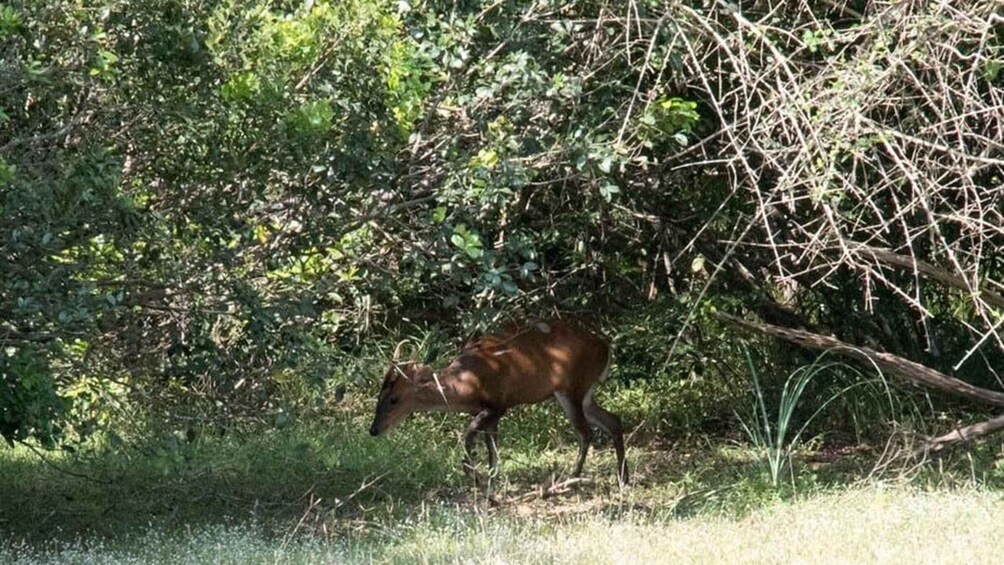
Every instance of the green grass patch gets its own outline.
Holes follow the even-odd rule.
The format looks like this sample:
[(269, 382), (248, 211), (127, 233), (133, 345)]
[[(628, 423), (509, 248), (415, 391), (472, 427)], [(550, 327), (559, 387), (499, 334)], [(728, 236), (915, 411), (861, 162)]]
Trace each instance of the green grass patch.
[[(113, 449), (103, 445), (76, 455), (53, 453), (46, 455), (47, 465), (25, 448), (0, 450), (0, 480), (4, 494), (0, 509), (0, 528), (14, 538), (37, 539), (83, 535), (109, 536), (152, 525), (169, 528), (215, 524), (229, 518), (282, 526), (299, 515), (307, 504), (321, 498), (327, 507), (341, 512), (348, 504), (387, 507), (390, 503), (410, 503), (456, 479), (453, 448), (443, 435), (441, 441), (414, 441), (414, 437), (393, 434), (380, 440), (369, 437), (364, 427), (331, 420), (253, 434), (231, 434), (224, 437), (202, 437), (191, 443), (170, 435)], [(430, 439), (434, 421), (417, 422), (416, 435), (424, 430)]]

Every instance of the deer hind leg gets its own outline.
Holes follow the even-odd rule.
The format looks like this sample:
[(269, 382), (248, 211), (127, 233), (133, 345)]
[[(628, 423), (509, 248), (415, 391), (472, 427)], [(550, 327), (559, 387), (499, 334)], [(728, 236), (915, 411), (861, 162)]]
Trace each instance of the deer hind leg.
[(579, 448), (578, 457), (572, 475), (573, 477), (577, 477), (581, 474), (589, 447), (591, 436), (591, 430), (581, 400), (563, 392), (556, 392), (554, 395), (563, 409), (572, 426), (578, 435), (579, 443)]
[(622, 486), (628, 482), (628, 470), (625, 458), (625, 449), (623, 437), (623, 428), (621, 420), (618, 416), (600, 407), (592, 397), (592, 387), (585, 397), (583, 403), (583, 411), (589, 422), (604, 430), (612, 439), (616, 454), (618, 480)]

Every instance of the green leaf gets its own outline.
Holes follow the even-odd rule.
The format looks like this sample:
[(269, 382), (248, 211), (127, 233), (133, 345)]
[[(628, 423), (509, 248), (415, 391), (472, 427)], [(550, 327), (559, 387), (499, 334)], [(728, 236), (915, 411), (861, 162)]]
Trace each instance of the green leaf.
[(21, 18), (19, 13), (12, 7), (5, 5), (0, 5), (0, 39), (5, 38), (17, 32), (21, 25)]
[(496, 151), (492, 149), (481, 149), (475, 156), (471, 158), (471, 166), (475, 168), (481, 167), (490, 170), (495, 168), (499, 161), (499, 157)]
[(520, 273), (521, 278), (529, 278), (534, 271), (538, 270), (538, 266), (535, 262), (531, 261), (527, 261), (522, 264), (520, 268)]
[(984, 78), (989, 82), (995, 82), (1004, 66), (1004, 61), (993, 59), (986, 62), (984, 68)]
[(447, 208), (444, 206), (437, 206), (432, 212), (432, 221), (435, 223), (440, 224), (444, 222), (446, 217), (447, 212)]
[(600, 186), (600, 192), (603, 198), (608, 202), (610, 202), (615, 194), (617, 194), (621, 192), (620, 188), (616, 185), (612, 183), (608, 183)]
[(479, 234), (470, 232), (466, 226), (462, 224), (456, 226), (450, 240), (453, 245), (464, 252), (467, 256), (473, 259), (480, 259), (484, 254)]
[(292, 131), (305, 136), (318, 136), (327, 132), (332, 128), (334, 113), (330, 103), (326, 100), (315, 100), (301, 105), (287, 116), (287, 123)]
[(16, 167), (10, 164), (0, 155), (0, 183), (5, 183), (9, 182), (13, 180), (16, 172)]
[(250, 99), (260, 91), (260, 79), (255, 73), (248, 71), (233, 74), (220, 88), (220, 94), (224, 101), (231, 102), (239, 102), (246, 101)]

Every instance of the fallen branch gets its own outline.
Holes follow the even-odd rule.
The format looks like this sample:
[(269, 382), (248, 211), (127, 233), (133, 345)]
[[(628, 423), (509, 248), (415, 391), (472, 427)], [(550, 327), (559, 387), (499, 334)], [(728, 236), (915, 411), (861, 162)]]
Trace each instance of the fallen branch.
[(912, 384), (919, 385), (958, 395), (987, 404), (1004, 407), (1004, 392), (995, 391), (975, 386), (926, 366), (893, 354), (877, 351), (866, 347), (851, 345), (833, 337), (762, 323), (745, 320), (718, 312), (715, 317), (727, 323), (783, 339), (792, 343), (812, 349), (831, 349), (846, 356), (872, 363), (888, 373)]
[(1004, 429), (1004, 414), (989, 420), (975, 424), (958, 428), (948, 433), (938, 437), (928, 439), (921, 451), (929, 452), (938, 452), (957, 445), (970, 442), (978, 438)]

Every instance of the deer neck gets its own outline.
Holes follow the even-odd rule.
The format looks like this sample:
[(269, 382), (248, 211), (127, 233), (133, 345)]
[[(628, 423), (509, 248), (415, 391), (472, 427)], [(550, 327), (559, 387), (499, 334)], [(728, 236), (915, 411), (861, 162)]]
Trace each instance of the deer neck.
[(461, 379), (458, 373), (448, 369), (434, 375), (433, 381), (425, 386), (424, 395), (430, 410), (454, 412), (468, 412), (477, 404), (476, 396), (470, 386)]

